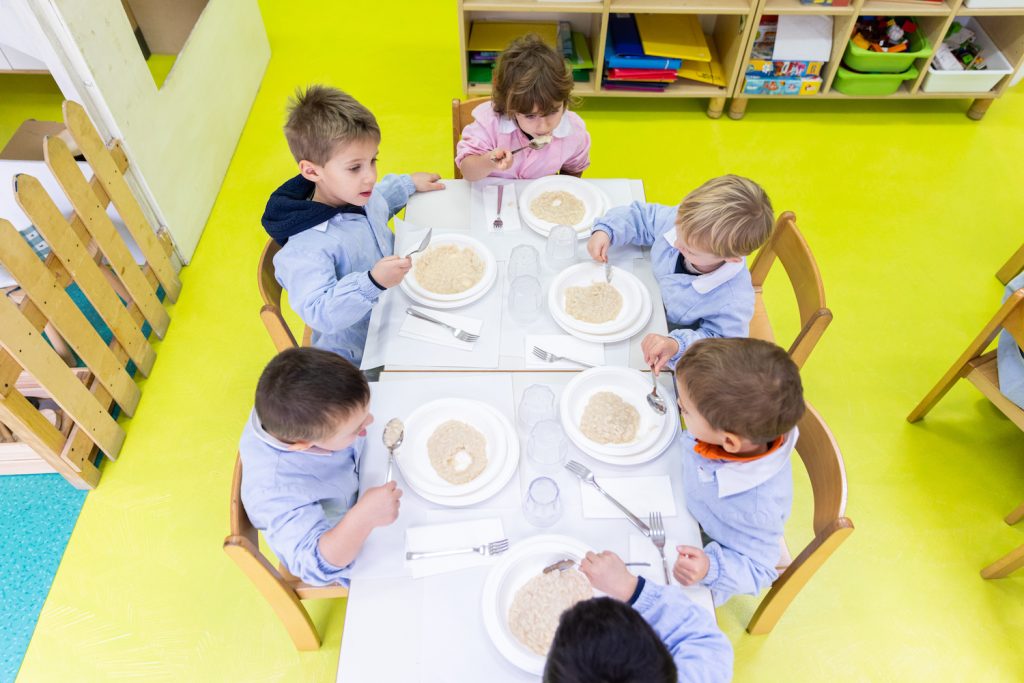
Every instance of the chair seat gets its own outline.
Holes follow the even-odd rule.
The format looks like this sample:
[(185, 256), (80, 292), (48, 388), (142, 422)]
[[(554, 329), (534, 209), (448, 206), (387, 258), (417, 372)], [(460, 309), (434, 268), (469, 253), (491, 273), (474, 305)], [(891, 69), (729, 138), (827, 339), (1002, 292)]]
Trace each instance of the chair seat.
[(1022, 409), (1003, 395), (999, 388), (998, 370), (995, 349), (969, 362), (970, 369), (965, 377), (973, 384), (1012, 421), (1024, 431), (1024, 409)]

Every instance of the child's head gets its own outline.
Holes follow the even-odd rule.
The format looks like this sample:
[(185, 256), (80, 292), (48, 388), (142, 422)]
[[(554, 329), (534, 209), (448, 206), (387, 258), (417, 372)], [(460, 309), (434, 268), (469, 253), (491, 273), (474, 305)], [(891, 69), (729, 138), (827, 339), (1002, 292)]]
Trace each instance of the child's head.
[(337, 354), (316, 348), (303, 347), (285, 350), (272, 359), (263, 371), (256, 389), (255, 410), (264, 429), (274, 437), (292, 446), (292, 450), (305, 450), (314, 446), (329, 451), (341, 450), (351, 445), (374, 420), (369, 411), (370, 389), (364, 375), (351, 363)]
[(673, 683), (678, 680), (677, 669), (671, 655), (654, 630), (633, 608), (615, 599), (603, 597), (580, 602), (562, 614), (548, 655), (543, 677), (544, 683), (581, 683), (621, 681), (642, 681), (646, 683)]
[(754, 181), (735, 175), (725, 175), (710, 180), (688, 194), (679, 205), (676, 221), (676, 246), (692, 265), (704, 271), (715, 268), (725, 261), (738, 261), (767, 242), (773, 230), (774, 215), (771, 203), (765, 191)]
[(495, 112), (514, 118), (520, 129), (531, 136), (548, 135), (558, 126), (569, 103), (573, 84), (572, 69), (561, 54), (535, 34), (530, 34), (513, 41), (499, 57), (493, 76), (492, 105)]
[(764, 451), (764, 446), (792, 429), (803, 415), (804, 405), (801, 380), (797, 366), (783, 349), (770, 342), (748, 338), (714, 338), (697, 341), (687, 349), (676, 366), (678, 401), (687, 430), (698, 440), (723, 447), (727, 452), (738, 455), (753, 454)]
[(289, 101), (288, 118), (284, 130), (289, 147), (304, 177), (316, 183), (318, 200), (334, 205), (349, 204), (359, 206), (367, 204), (377, 177), (376, 160), (381, 134), (375, 118), (371, 112), (349, 95), (334, 88), (313, 84), (304, 91), (297, 90), (294, 98)]

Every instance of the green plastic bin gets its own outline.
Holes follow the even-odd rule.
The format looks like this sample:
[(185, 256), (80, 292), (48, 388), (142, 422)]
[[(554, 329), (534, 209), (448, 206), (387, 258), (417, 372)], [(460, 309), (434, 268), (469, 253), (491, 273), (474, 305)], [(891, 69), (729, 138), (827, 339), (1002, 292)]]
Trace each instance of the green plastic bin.
[(839, 66), (832, 87), (839, 92), (848, 95), (879, 96), (891, 95), (897, 91), (903, 81), (918, 78), (919, 70), (913, 66), (901, 73), (859, 73)]
[(850, 39), (842, 60), (845, 66), (856, 71), (868, 73), (896, 73), (905, 72), (919, 58), (926, 58), (931, 55), (932, 49), (919, 25), (919, 29), (910, 35), (908, 51), (896, 53), (878, 52), (870, 51), (857, 46)]

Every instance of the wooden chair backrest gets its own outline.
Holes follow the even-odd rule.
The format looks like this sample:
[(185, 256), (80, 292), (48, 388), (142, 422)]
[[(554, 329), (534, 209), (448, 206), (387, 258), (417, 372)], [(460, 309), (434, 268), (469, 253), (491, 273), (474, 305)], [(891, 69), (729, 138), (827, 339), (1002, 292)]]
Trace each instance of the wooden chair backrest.
[(820, 533), (834, 521), (844, 516), (847, 498), (847, 484), (843, 459), (838, 445), (832, 433), (818, 412), (809, 403), (798, 425), (800, 433), (796, 449), (808, 473), (813, 493), (814, 521), (813, 527), (816, 535)]
[(772, 236), (758, 253), (750, 267), (752, 283), (756, 291), (760, 291), (775, 261), (780, 261), (790, 281), (796, 297), (802, 329), (788, 351), (798, 366), (802, 366), (810, 352), (831, 321), (832, 314), (826, 305), (823, 282), (815, 259), (806, 241), (797, 228), (795, 214), (788, 211), (781, 214), (776, 222)]
[(261, 318), (278, 352), (298, 346), (294, 336), (284, 318), (281, 309), (282, 288), (275, 276), (273, 261), (274, 256), (280, 251), (281, 247), (274, 239), (269, 239), (262, 252), (258, 263), (257, 282), (263, 305), (260, 311)]
[(452, 99), (452, 122), (453, 144), (453, 177), (456, 179), (461, 179), (462, 175), (460, 170), (454, 161), (457, 145), (461, 138), (462, 132), (467, 125), (474, 121), (472, 111), (480, 104), (489, 100), (487, 97), (481, 97), (468, 100), (463, 102), (458, 99)]
[(1011, 280), (1024, 269), (1024, 245), (1022, 245), (1009, 259), (1000, 269), (997, 273), (997, 277), (1003, 284), (1007, 284)]

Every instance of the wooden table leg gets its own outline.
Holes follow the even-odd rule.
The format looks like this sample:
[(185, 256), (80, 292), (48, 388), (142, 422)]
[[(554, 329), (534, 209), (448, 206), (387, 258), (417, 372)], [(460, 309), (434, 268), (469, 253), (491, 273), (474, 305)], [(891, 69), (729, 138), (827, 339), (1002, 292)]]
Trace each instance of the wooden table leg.
[(714, 98), (710, 98), (706, 114), (709, 118), (714, 119), (720, 118), (724, 110), (726, 98), (722, 97), (716, 97)]
[(733, 98), (730, 104), (728, 116), (732, 119), (739, 120), (743, 118), (749, 98), (738, 97), (740, 98)]
[(987, 98), (983, 99), (975, 99), (966, 114), (971, 119), (977, 121), (982, 119), (994, 100), (991, 98)]

